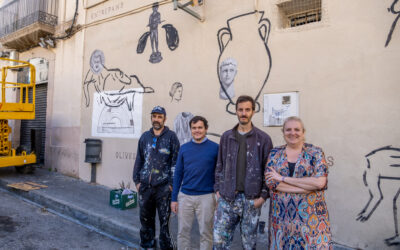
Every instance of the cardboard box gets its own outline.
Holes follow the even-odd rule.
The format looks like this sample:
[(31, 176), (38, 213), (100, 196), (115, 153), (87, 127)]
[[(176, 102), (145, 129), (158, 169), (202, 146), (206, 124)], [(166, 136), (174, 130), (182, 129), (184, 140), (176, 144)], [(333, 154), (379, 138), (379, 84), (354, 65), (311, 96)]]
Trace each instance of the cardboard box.
[(137, 193), (133, 191), (132, 190), (133, 193), (132, 194), (128, 194), (122, 195), (122, 189), (116, 189), (110, 191), (110, 205), (112, 206), (120, 209), (123, 210), (131, 208), (135, 208), (137, 205)]

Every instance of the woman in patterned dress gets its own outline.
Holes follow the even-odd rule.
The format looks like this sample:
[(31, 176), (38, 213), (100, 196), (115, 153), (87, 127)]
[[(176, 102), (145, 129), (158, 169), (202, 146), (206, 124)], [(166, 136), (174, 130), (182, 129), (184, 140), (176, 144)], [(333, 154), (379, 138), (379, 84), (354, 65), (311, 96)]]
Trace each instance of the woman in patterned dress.
[(322, 149), (304, 142), (304, 136), (305, 130), (302, 121), (297, 117), (290, 117), (285, 120), (283, 127), (283, 133), (286, 145), (274, 148), (270, 153), (265, 173), (266, 183), (270, 190), (271, 195), (269, 217), (269, 249), (332, 249), (332, 245), (329, 218), (327, 208), (325, 201), (324, 192), (327, 186), (328, 167)]

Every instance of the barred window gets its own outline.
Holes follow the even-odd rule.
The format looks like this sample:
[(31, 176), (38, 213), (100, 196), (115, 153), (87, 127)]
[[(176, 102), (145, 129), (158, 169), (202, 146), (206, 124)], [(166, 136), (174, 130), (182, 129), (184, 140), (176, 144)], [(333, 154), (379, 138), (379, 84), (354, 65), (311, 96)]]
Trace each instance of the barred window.
[(307, 24), (321, 21), (321, 0), (287, 0), (289, 1), (284, 1), (279, 4), (278, 5), (281, 15), (283, 27), (284, 28), (294, 27)]

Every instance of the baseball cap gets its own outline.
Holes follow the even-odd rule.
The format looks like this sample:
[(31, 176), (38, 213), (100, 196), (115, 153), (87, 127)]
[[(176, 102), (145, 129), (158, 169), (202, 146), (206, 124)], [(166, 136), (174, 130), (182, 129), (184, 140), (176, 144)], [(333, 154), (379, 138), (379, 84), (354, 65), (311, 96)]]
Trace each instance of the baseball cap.
[(162, 114), (166, 115), (166, 112), (164, 108), (160, 106), (156, 106), (152, 109), (151, 114), (156, 113)]

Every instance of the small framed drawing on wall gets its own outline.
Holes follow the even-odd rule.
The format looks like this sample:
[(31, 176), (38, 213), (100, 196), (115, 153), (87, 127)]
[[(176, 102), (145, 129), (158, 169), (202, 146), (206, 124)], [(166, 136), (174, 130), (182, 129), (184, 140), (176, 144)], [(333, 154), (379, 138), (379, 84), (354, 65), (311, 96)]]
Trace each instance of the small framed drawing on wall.
[(287, 93), (282, 93), (264, 94), (264, 126), (282, 126), (284, 121), (287, 117), (294, 116), (298, 116), (299, 111), (298, 104), (298, 92), (285, 92)]

